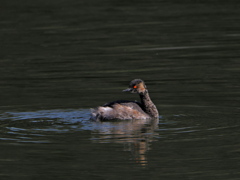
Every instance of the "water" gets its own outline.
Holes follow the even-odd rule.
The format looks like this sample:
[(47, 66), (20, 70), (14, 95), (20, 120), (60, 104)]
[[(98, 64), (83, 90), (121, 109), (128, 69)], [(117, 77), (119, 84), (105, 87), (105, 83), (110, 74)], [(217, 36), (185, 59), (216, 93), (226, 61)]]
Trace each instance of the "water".
[[(239, 72), (240, 68), (239, 57), (240, 28), (239, 23), (239, 3), (235, 1), (221, 2), (212, 1), (204, 2), (150, 1), (146, 2), (116, 1), (43, 1), (5, 1), (2, 6), (0, 28), (1, 49), (0, 56), (0, 92), (1, 96), (0, 107), (0, 179), (147, 179), (239, 179), (240, 142), (239, 103)], [(141, 78), (145, 80), (152, 99), (160, 111), (160, 117), (158, 122), (133, 121), (96, 123), (89, 121), (90, 110), (89, 109), (113, 100), (121, 99), (134, 100), (139, 98), (135, 95), (121, 92), (133, 78)]]

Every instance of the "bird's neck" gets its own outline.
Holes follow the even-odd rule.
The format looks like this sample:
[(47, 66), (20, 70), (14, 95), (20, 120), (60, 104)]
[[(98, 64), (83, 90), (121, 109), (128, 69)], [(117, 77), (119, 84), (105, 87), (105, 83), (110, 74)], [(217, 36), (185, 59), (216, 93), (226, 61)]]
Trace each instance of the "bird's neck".
[(150, 98), (148, 91), (147, 90), (143, 93), (138, 94), (140, 95), (141, 102), (143, 106), (143, 110), (150, 116), (154, 118), (158, 118), (159, 116), (158, 111), (156, 107)]

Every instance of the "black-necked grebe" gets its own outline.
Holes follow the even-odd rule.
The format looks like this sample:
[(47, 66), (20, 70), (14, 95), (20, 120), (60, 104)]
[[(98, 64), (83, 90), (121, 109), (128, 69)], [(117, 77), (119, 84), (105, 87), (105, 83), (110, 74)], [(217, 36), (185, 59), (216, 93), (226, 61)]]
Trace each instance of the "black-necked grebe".
[(155, 119), (159, 117), (158, 111), (156, 107), (152, 101), (151, 100), (147, 89), (145, 84), (143, 80), (139, 79), (135, 79), (130, 82), (129, 88), (125, 90), (122, 90), (125, 92), (138, 93), (140, 97), (141, 101), (141, 103), (136, 101), (127, 101), (123, 100), (111, 102), (99, 107), (95, 109), (91, 109), (91, 119), (96, 121), (100, 121), (115, 120), (115, 119), (120, 120), (144, 119)]

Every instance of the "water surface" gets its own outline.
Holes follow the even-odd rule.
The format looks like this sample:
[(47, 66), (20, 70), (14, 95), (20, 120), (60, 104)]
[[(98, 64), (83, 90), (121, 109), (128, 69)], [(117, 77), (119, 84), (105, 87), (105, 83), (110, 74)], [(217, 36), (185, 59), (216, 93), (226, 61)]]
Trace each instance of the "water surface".
[[(46, 2), (39, 0), (33, 1), (5, 1), (2, 6), (0, 28), (1, 49), (0, 56), (0, 170), (0, 179), (7, 179), (155, 179), (239, 179), (240, 156), (239, 127), (240, 94), (239, 33), (239, 3), (234, 1), (220, 2), (211, 1), (205, 2), (150, 1), (146, 2), (122, 1), (53, 1)], [(133, 100), (138, 99), (136, 94), (121, 93), (134, 78), (141, 78), (145, 80), (152, 99), (160, 111), (159, 121), (142, 121), (110, 122), (97, 123), (89, 121), (90, 109), (110, 101), (120, 99)]]

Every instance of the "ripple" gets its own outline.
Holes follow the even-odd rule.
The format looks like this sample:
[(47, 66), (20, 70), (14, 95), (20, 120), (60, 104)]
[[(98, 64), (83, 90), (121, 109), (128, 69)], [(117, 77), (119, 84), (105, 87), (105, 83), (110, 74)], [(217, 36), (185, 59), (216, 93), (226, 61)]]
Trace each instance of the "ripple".
[(55, 110), (44, 110), (28, 112), (7, 112), (0, 114), (1, 122), (0, 131), (2, 132), (2, 136), (0, 140), (5, 141), (14, 141), (18, 143), (49, 143), (51, 137), (53, 133), (67, 133), (71, 131), (81, 131), (82, 124), (88, 122), (89, 114), (89, 110), (85, 109), (64, 109), (62, 110), (59, 109)]
[(86, 117), (87, 114), (89, 114), (89, 111), (84, 109), (75, 110), (71, 109), (66, 109), (62, 110), (56, 109), (58, 110), (43, 110), (32, 112), (7, 112), (1, 115), (0, 114), (1, 119), (6, 120), (4, 119), (19, 120), (33, 119), (31, 120), (38, 119), (62, 119), (66, 121), (72, 121), (72, 123), (81, 121), (84, 120), (79, 117)]

